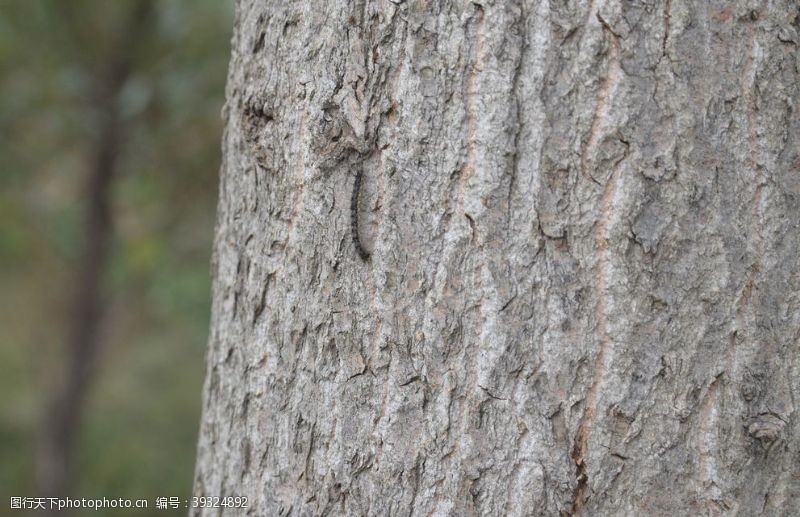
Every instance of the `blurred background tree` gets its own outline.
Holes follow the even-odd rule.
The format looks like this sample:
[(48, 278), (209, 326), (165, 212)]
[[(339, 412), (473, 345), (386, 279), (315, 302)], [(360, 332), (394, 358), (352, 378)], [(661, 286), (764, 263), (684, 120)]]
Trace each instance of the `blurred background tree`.
[[(38, 496), (34, 455), (53, 426), (54, 408), (65, 407), (61, 397), (81, 335), (79, 319), (92, 273), (98, 273), (96, 353), (81, 402), (71, 447), (68, 494), (75, 497), (150, 498), (149, 515), (165, 515), (152, 507), (156, 496), (190, 496), (209, 310), (209, 262), (215, 210), (222, 105), (233, 7), (217, 0), (154, 0), (149, 10), (147, 0), (103, 1), (38, 0), (0, 3), (0, 322), (0, 493), (6, 505), (10, 496)], [(107, 199), (108, 234), (92, 229), (91, 214), (97, 215), (98, 195)], [(92, 174), (111, 169), (105, 193), (99, 193)], [(106, 249), (100, 266), (92, 265), (92, 246)], [(74, 515), (97, 515), (91, 509)], [(108, 245), (97, 244), (98, 234)]]

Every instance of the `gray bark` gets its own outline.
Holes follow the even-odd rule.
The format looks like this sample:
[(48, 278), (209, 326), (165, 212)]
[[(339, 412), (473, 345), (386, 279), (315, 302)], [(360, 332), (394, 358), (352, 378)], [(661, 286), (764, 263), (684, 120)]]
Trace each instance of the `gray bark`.
[[(800, 429), (794, 403), (800, 392), (800, 257), (798, 253), (800, 206), (798, 5), (790, 0), (543, 1), (238, 1), (225, 115), (226, 126), (214, 264), (213, 313), (195, 487), (196, 495), (249, 497), (250, 511), (227, 509), (226, 515), (778, 515), (800, 514)], [(360, 188), (351, 214), (352, 185), (360, 174)]]

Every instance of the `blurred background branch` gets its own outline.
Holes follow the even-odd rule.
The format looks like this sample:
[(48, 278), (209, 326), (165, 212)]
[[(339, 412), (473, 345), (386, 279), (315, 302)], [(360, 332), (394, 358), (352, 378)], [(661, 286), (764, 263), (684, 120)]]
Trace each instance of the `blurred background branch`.
[[(106, 62), (100, 64), (101, 74), (97, 74), (91, 84), (94, 92), (94, 123), (97, 127), (90, 173), (88, 179), (85, 197), (86, 210), (83, 250), (75, 296), (72, 326), (64, 368), (64, 383), (52, 391), (51, 400), (44, 420), (42, 444), (39, 453), (39, 494), (51, 497), (63, 497), (67, 495), (67, 476), (70, 470), (71, 448), (75, 431), (79, 422), (99, 345), (98, 329), (102, 316), (102, 277), (107, 265), (109, 241), (113, 231), (113, 216), (111, 212), (111, 184), (116, 173), (118, 155), (125, 136), (125, 127), (119, 109), (119, 95), (131, 72), (140, 42), (149, 37), (153, 5), (151, 0), (140, 0), (131, 6), (120, 35), (110, 47)], [(54, 515), (62, 512), (54, 509), (47, 513)], [(77, 24), (71, 24), (74, 32)]]
[[(67, 494), (73, 497), (150, 498), (151, 510), (136, 515), (164, 515), (151, 507), (155, 497), (190, 495), (209, 308), (209, 258), (213, 231), (222, 107), (232, 21), (232, 6), (215, 0), (125, 0), (112, 2), (39, 0), (0, 4), (0, 252), (0, 494), (7, 501), (10, 496)], [(33, 469), (38, 435), (38, 461)]]

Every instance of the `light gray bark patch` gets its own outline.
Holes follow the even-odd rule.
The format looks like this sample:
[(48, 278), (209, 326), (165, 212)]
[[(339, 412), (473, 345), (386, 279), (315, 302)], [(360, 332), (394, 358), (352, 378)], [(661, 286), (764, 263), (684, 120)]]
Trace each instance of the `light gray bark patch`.
[(656, 203), (651, 203), (646, 205), (636, 217), (632, 226), (632, 232), (635, 239), (642, 247), (645, 253), (655, 253), (659, 242), (662, 238), (666, 229), (670, 223), (670, 217), (667, 211)]

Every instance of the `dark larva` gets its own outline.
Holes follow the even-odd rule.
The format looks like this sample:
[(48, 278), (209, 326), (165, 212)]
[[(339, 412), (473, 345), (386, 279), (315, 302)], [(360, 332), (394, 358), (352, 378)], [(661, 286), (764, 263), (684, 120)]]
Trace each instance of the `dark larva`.
[(370, 255), (362, 245), (359, 235), (359, 197), (363, 172), (360, 168), (356, 173), (353, 188), (351, 200), (351, 232), (354, 245), (357, 252), (361, 259), (365, 261), (369, 259)]

